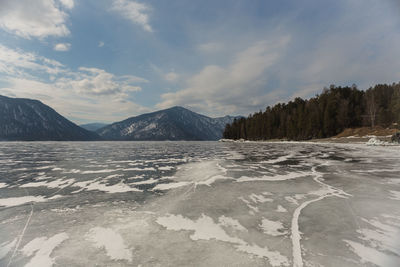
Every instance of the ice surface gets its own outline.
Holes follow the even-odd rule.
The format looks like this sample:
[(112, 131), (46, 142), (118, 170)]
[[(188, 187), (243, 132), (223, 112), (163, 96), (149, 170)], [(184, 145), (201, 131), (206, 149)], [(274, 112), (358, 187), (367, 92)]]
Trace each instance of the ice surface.
[(400, 261), (400, 212), (398, 208), (400, 197), (400, 152), (396, 146), (368, 146), (361, 144), (333, 144), (290, 142), (267, 143), (243, 142), (54, 142), (19, 143), (0, 143), (0, 266), (24, 266), (28, 264), (39, 266), (266, 266), (397, 266)]
[(365, 246), (363, 244), (349, 240), (344, 240), (350, 247), (360, 258), (360, 262), (363, 263), (372, 263), (378, 266), (398, 266), (399, 262), (399, 261), (398, 257), (389, 255), (373, 248)]
[(400, 191), (398, 191), (390, 190), (389, 192), (391, 196), (390, 198), (394, 200), (400, 200)]
[(7, 254), (11, 252), (11, 251), (15, 246), (18, 240), (16, 237), (15, 239), (9, 242), (5, 242), (0, 244), (0, 260), (4, 258)]

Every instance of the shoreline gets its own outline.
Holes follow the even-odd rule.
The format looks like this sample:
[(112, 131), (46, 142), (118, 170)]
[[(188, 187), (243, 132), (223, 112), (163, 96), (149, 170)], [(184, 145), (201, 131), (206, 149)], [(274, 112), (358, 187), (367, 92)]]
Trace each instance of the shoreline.
[[(391, 143), (391, 136), (377, 136), (369, 135), (371, 136), (353, 137), (355, 136), (343, 137), (335, 137), (315, 139), (305, 140), (290, 140), (282, 139), (260, 140), (247, 140), (241, 139), (237, 140), (229, 139), (222, 139), (218, 141), (222, 142), (243, 143), (298, 143), (321, 144), (352, 144), (374, 146), (400, 146), (400, 143)], [(370, 139), (374, 139), (378, 141), (378, 143), (369, 143)]]

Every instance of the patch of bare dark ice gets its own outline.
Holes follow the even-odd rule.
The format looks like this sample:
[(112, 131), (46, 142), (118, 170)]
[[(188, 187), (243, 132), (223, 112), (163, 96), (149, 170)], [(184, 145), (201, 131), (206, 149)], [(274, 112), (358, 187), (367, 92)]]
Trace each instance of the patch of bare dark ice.
[(0, 143), (0, 266), (207, 266), (400, 266), (400, 152), (397, 147), (370, 147), (363, 145), (353, 145), (298, 143), (229, 143), (207, 142), (54, 142), (17, 143)]

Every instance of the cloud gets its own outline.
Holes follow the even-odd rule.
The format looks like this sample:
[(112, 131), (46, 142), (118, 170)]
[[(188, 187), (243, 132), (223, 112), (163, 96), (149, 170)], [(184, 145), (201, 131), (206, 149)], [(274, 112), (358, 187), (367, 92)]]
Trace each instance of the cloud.
[(179, 77), (180, 76), (176, 73), (174, 72), (170, 72), (164, 75), (165, 80), (171, 82), (175, 82)]
[(150, 8), (145, 4), (133, 1), (125, 0), (115, 0), (113, 1), (112, 10), (113, 10), (117, 12), (123, 17), (126, 19), (130, 20), (132, 23), (140, 25), (145, 31), (152, 32), (152, 28), (149, 23), (149, 17), (147, 13), (148, 12)]
[(52, 48), (56, 51), (69, 51), (71, 47), (71, 44), (67, 43), (59, 43), (57, 44)]
[(30, 52), (26, 52), (16, 49), (17, 50), (11, 49), (0, 44), (0, 73), (11, 75), (24, 75), (26, 76), (33, 73), (39, 73), (56, 74), (63, 71), (64, 66), (60, 62), (43, 57)]
[(99, 47), (103, 47), (104, 46), (104, 42), (103, 41), (99, 41), (98, 46)]
[(165, 108), (176, 105), (183, 105), (208, 114), (214, 114), (221, 115), (229, 113), (236, 114), (246, 112), (250, 109), (257, 109), (260, 105), (264, 105), (265, 101), (273, 95), (275, 96), (276, 92), (265, 93), (262, 89), (268, 79), (268, 74), (266, 73), (277, 61), (290, 40), (290, 36), (282, 36), (271, 41), (267, 40), (258, 41), (234, 56), (233, 60), (228, 66), (224, 67), (216, 65), (209, 65), (205, 67), (198, 73), (187, 79), (187, 88), (174, 92), (166, 93), (162, 95), (162, 102), (158, 103), (156, 107)]
[(66, 88), (70, 88), (80, 93), (90, 95), (112, 95), (117, 96), (121, 98), (128, 97), (127, 93), (132, 92), (141, 91), (141, 87), (132, 84), (132, 80), (133, 81), (137, 80), (136, 77), (127, 75), (128, 76), (118, 77), (101, 69), (93, 68), (80, 67), (78, 72), (74, 73), (75, 78), (63, 78), (59, 79), (56, 83), (61, 87)]
[(16, 97), (27, 97), (41, 100), (63, 114), (76, 119), (97, 120), (100, 113), (103, 121), (111, 121), (124, 118), (129, 114), (136, 115), (140, 112), (145, 112), (150, 110), (132, 101), (132, 93), (140, 91), (141, 87), (137, 84), (149, 82), (145, 79), (132, 75), (116, 75), (101, 69), (95, 68), (80, 67), (76, 70), (70, 70), (59, 62), (24, 51), (11, 49), (4, 46), (0, 45), (0, 83), (5, 84), (0, 90), (0, 94)]
[(400, 65), (400, 52), (399, 48), (400, 42), (399, 21), (388, 2), (366, 1), (341, 1), (341, 14), (336, 14), (333, 20), (324, 26), (324, 32), (316, 35), (306, 30), (297, 34), (293, 39), (294, 44), (301, 44), (306, 38), (310, 44), (300, 49), (296, 46), (291, 47), (291, 53), (280, 62), (280, 68), (275, 79), (280, 81), (282, 89), (288, 90), (287, 100), (297, 97), (309, 98), (321, 92), (324, 87), (333, 84), (344, 86), (351, 86), (354, 82), (361, 89), (365, 89), (378, 83), (390, 83), (398, 81)]
[[(378, 83), (390, 83), (398, 81), (400, 74), (400, 30), (400, 20), (393, 6), (394, 1), (348, 1), (340, 0), (330, 4), (330, 9), (326, 9), (326, 5), (315, 1), (305, 4), (295, 4), (295, 12), (272, 18), (267, 27), (254, 26), (248, 33), (225, 26), (230, 22), (224, 21), (222, 29), (217, 27), (204, 31), (200, 26), (194, 32), (193, 43), (204, 42), (194, 48), (199, 52), (200, 62), (206, 62), (201, 69), (193, 73), (179, 90), (162, 94), (157, 107), (164, 108), (175, 105), (182, 105), (210, 115), (239, 114), (246, 115), (280, 102), (286, 102), (296, 97), (309, 98), (322, 91), (323, 87), (332, 84), (343, 86), (357, 84), (361, 90)], [(310, 10), (319, 10), (321, 14), (310, 19)], [(268, 36), (267, 40), (257, 42), (261, 36)], [(224, 33), (225, 29), (229, 29), (230, 33)], [(243, 52), (237, 52), (239, 48)]]
[(168, 72), (163, 70), (163, 69), (152, 63), (150, 63), (150, 68), (161, 78), (166, 81), (171, 83), (176, 82), (180, 79), (180, 75), (174, 71), (173, 70)]
[(94, 121), (113, 122), (117, 120), (125, 119), (129, 114), (134, 115), (149, 111), (149, 109), (126, 99), (122, 99), (117, 97), (111, 97), (108, 95), (100, 95), (95, 97), (91, 96), (85, 96), (74, 90), (68, 90), (69, 87), (59, 80), (55, 83), (51, 83), (30, 79), (13, 77), (7, 79), (7, 86), (0, 89), (0, 94), (7, 95), (13, 97), (20, 97), (36, 99), (40, 100), (54, 109), (61, 114), (79, 123), (89, 121)]
[(208, 53), (215, 53), (221, 51), (223, 49), (223, 45), (221, 43), (215, 42), (210, 42), (208, 43), (201, 44), (197, 47), (201, 52)]
[(60, 0), (60, 2), (64, 7), (68, 9), (72, 9), (74, 6), (74, 0)]
[[(34, 1), (28, 0), (1, 0), (0, 17), (0, 28), (6, 31), (21, 37), (29, 39), (33, 37), (41, 39), (50, 36), (57, 36), (59, 37), (71, 34), (66, 25), (66, 21), (68, 16), (54, 0), (38, 0)], [(73, 1), (62, 0), (63, 6), (69, 7), (73, 6)]]

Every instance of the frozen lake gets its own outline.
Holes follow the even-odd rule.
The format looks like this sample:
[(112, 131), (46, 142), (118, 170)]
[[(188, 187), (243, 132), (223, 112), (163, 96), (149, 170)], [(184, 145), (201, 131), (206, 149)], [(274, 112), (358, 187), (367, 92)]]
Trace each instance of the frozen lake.
[(363, 145), (316, 144), (306, 143), (229, 143), (207, 142), (62, 142), (10, 143), (2, 142), (0, 146), (0, 266), (251, 266), (400, 266), (400, 147), (370, 147)]

